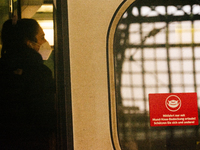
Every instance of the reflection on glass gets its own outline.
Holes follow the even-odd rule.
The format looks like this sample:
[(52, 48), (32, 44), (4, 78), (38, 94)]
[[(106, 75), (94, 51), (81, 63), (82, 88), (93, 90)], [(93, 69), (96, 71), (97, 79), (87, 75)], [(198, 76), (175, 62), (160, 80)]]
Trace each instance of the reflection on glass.
[(123, 150), (132, 150), (133, 148), (130, 143), (134, 143), (139, 150), (152, 150), (156, 149), (160, 150), (195, 149), (198, 147), (197, 142), (199, 141), (200, 131), (198, 126), (168, 127), (150, 127), (149, 118), (149, 108), (148, 93), (166, 93), (189, 92), (197, 92), (199, 103), (200, 101), (200, 71), (200, 17), (199, 18), (200, 8), (198, 1), (186, 2), (183, 5), (173, 0), (173, 5), (169, 4), (165, 1), (152, 3), (147, 3), (150, 1), (138, 0), (137, 3), (133, 3), (124, 14), (119, 23), (119, 27), (116, 29), (114, 45), (115, 57), (116, 88), (120, 89), (117, 94), (117, 105), (119, 138)]

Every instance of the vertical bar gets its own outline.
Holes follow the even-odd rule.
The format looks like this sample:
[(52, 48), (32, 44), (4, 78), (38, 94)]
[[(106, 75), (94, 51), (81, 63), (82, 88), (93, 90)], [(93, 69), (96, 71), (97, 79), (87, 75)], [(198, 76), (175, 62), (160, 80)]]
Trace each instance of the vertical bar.
[[(183, 61), (184, 63), (183, 56), (183, 51), (182, 53), (183, 48), (182, 43), (183, 45), (182, 40), (182, 36), (183, 36), (181, 31), (180, 40), (181, 38), (179, 45), (180, 43), (180, 48), (179, 46), (180, 50), (180, 58), (181, 56), (180, 60), (181, 64), (180, 63), (181, 67), (180, 65), (181, 70), (180, 75), (181, 73), (181, 85), (180, 85), (182, 88), (182, 92), (185, 92), (185, 85), (184, 74), (184, 70)], [(181, 28), (182, 30), (182, 22), (180, 22)]]
[[(158, 60), (156, 55), (157, 49), (155, 45), (157, 44), (155, 40), (155, 35), (154, 38), (154, 45), (153, 49), (154, 53), (154, 59), (152, 59), (153, 63), (154, 61), (155, 73), (153, 72), (155, 75), (155, 82), (156, 80), (155, 87), (155, 92), (158, 93), (159, 91), (159, 83), (158, 72), (158, 68), (157, 63), (158, 65)], [(154, 30), (155, 28), (156, 23), (154, 21)]]
[(14, 9), (13, 0), (9, 0), (9, 18), (12, 18), (13, 17)]
[[(168, 32), (169, 28), (169, 23), (170, 22), (166, 21), (166, 46), (167, 58), (166, 62), (167, 61), (168, 72), (168, 76), (169, 82), (168, 84), (169, 92), (172, 93), (172, 89), (171, 76), (170, 62), (169, 49), (169, 39), (168, 41), (169, 37), (168, 38), (169, 30)], [(167, 6), (166, 9), (167, 10)], [(167, 15), (167, 11), (166, 12)]]
[(72, 114), (71, 93), (71, 87), (70, 66), (69, 42), (68, 21), (68, 9), (67, 0), (57, 0), (56, 3), (56, 7), (54, 7), (54, 10), (56, 10), (54, 15), (55, 19), (55, 70), (56, 86), (57, 100), (58, 128), (57, 133), (58, 131), (57, 138), (57, 149), (62, 150), (73, 150), (73, 135)]
[[(194, 91), (197, 92), (197, 85), (196, 81), (197, 83), (196, 74), (196, 67), (195, 69), (196, 61), (195, 52), (194, 37), (194, 31), (195, 33), (194, 26), (194, 21), (193, 17), (191, 19), (192, 28), (191, 33), (192, 31), (192, 44), (191, 42), (192, 50), (192, 54), (193, 68), (193, 77), (194, 87)], [(199, 126), (195, 126), (195, 138), (198, 139), (199, 139)], [(194, 6), (190, 5), (191, 10), (190, 14), (191, 12), (191, 16), (194, 16), (193, 15), (193, 7)], [(198, 97), (197, 100), (198, 101), (199, 101)]]
[(18, 19), (21, 19), (21, 0), (17, 0), (17, 13)]
[[(165, 6), (166, 12), (165, 12), (167, 17), (166, 20), (166, 46), (167, 60), (166, 59), (167, 63), (168, 70), (168, 74), (169, 84), (168, 82), (169, 93), (172, 93), (172, 89), (171, 76), (171, 71), (170, 62), (169, 47), (170, 47), (169, 44), (169, 21), (168, 17), (167, 6)], [(169, 136), (166, 136), (166, 145), (167, 149), (170, 149), (171, 147), (171, 141), (172, 141), (174, 137), (173, 134), (174, 132), (173, 127), (167, 127), (166, 129), (168, 133), (169, 131)]]
[[(183, 30), (182, 32), (181, 32), (180, 31), (180, 38), (179, 36), (180, 40), (179, 46), (180, 44), (179, 49), (180, 47), (180, 61), (181, 65), (180, 63), (181, 67), (180, 65), (181, 71), (180, 72), (181, 80), (181, 84), (178, 86), (182, 87), (182, 92), (185, 92), (185, 86), (184, 73), (184, 69), (183, 62), (184, 62), (183, 58), (183, 54), (182, 49), (183, 51), (182, 47), (183, 49), (182, 43), (183, 45), (182, 41), (183, 43), (182, 39), (183, 33), (182, 34), (183, 31), (184, 32)], [(179, 22), (180, 25), (181, 30), (182, 28), (182, 21), (180, 21), (180, 24)], [(177, 74), (179, 74), (178, 72)]]
[[(192, 35), (192, 41), (191, 45), (192, 49), (192, 54), (193, 68), (193, 77), (194, 81), (193, 79), (194, 85), (194, 91), (197, 92), (196, 76), (196, 71), (195, 66), (196, 62), (195, 53), (194, 38), (194, 31), (195, 33), (194, 26), (194, 22), (193, 18), (191, 18), (192, 30), (191, 29)], [(190, 12), (192, 15), (190, 16), (193, 16), (193, 11), (193, 7), (194, 6), (190, 5), (191, 9), (191, 12)]]
[[(140, 26), (140, 30), (139, 28), (140, 32), (141, 48), (141, 59), (142, 75), (142, 82), (143, 94), (144, 110), (144, 115), (145, 131), (144, 129), (145, 134), (145, 138), (147, 141), (149, 146), (149, 144), (150, 140), (149, 142), (148, 131), (149, 131), (148, 128), (147, 111), (147, 105), (146, 90), (145, 78), (145, 74), (144, 61), (145, 63), (144, 56), (144, 44), (145, 40), (143, 38), (143, 26), (142, 28), (143, 22), (141, 21), (139, 22)], [(141, 11), (141, 7), (139, 7), (139, 17), (142, 18)]]

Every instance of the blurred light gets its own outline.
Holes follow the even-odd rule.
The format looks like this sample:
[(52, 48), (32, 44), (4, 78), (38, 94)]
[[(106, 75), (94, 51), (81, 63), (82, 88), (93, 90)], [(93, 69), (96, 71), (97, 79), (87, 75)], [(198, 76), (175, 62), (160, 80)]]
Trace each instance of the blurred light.
[[(44, 20), (37, 20), (41, 27), (42, 27), (45, 34), (45, 37), (47, 41), (48, 41), (51, 46), (55, 45), (54, 44), (54, 35), (53, 20), (45, 20), (45, 17)], [(51, 4), (44, 4), (46, 5), (42, 5), (38, 10), (37, 13), (47, 13), (52, 12), (53, 14), (53, 5)]]
[(54, 44), (54, 35), (53, 24), (53, 20), (38, 20), (38, 22), (43, 29), (43, 32), (44, 30), (46, 40), (47, 40), (52, 47)]
[(53, 29), (53, 20), (38, 20), (38, 22), (43, 29)]
[(50, 5), (44, 4), (46, 5), (43, 5), (39, 8), (37, 12), (53, 12), (53, 5), (52, 4)]

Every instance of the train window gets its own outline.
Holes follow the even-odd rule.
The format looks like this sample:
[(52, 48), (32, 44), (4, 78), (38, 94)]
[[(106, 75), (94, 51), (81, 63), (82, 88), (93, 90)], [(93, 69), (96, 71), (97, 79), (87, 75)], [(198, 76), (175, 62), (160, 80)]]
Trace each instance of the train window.
[[(33, 18), (37, 20), (41, 27), (42, 27), (45, 34), (45, 37), (46, 39), (49, 43), (52, 49), (54, 49), (54, 31), (53, 14), (53, 4), (50, 2), (47, 3), (47, 2), (39, 6), (36, 12), (32, 17)], [(44, 60), (44, 64), (47, 65), (52, 71), (54, 75), (54, 51), (52, 51), (52, 52), (48, 59), (46, 60)]]
[[(199, 126), (172, 126), (150, 127), (149, 104), (148, 94), (152, 93), (177, 93), (196, 92), (198, 96), (198, 104), (200, 101), (200, 71), (199, 67), (200, 61), (200, 33), (199, 29), (200, 25), (200, 8), (199, 1), (195, 0), (187, 1), (188, 0), (169, 1), (161, 0), (157, 1), (137, 0), (128, 6), (121, 16), (114, 32), (114, 41), (109, 41), (113, 46), (113, 54), (114, 76), (116, 107), (118, 136), (120, 145), (123, 150), (133, 150), (168, 149), (172, 150), (183, 149), (198, 149), (199, 145), (199, 139), (200, 133)], [(197, 106), (199, 110), (200, 105)]]
[[(36, 0), (32, 1), (28, 0), (0, 0), (0, 15), (1, 13), (0, 27), (2, 28), (3, 23), (8, 19), (13, 17), (15, 14), (19, 19), (24, 18), (32, 18), (36, 20), (40, 25), (44, 31), (46, 40), (48, 41), (53, 51), (49, 54), (43, 57), (45, 65), (50, 68), (52, 72), (55, 79), (56, 89), (56, 94), (55, 96), (56, 100), (57, 122), (57, 127), (56, 138), (52, 146), (56, 146), (57, 149), (73, 149), (72, 119), (71, 106), (70, 74), (69, 67), (69, 55), (68, 42), (65, 42), (68, 40), (68, 36), (63, 35), (62, 33), (68, 33), (68, 25), (66, 19), (68, 14), (66, 10), (67, 1), (43, 0)], [(0, 51), (1, 49), (1, 42), (0, 44)], [(66, 108), (68, 112), (66, 115)], [(67, 118), (67, 125), (65, 124)], [(67, 86), (69, 88), (64, 88)]]

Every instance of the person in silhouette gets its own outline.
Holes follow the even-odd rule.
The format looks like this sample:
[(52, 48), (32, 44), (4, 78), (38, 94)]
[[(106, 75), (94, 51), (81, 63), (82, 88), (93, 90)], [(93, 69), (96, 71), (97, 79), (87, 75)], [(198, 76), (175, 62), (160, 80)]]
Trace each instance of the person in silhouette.
[(55, 134), (56, 115), (54, 105), (54, 92), (55, 94), (54, 82), (51, 70), (43, 64), (43, 60), (40, 51), (45, 51), (51, 48), (45, 38), (43, 30), (35, 19), (24, 19), (16, 20), (15, 18), (6, 21), (3, 25), (1, 33), (2, 48), (0, 62), (0, 121), (0, 149), (25, 150), (47, 150), (51, 149), (50, 144), (52, 140), (52, 135)]

